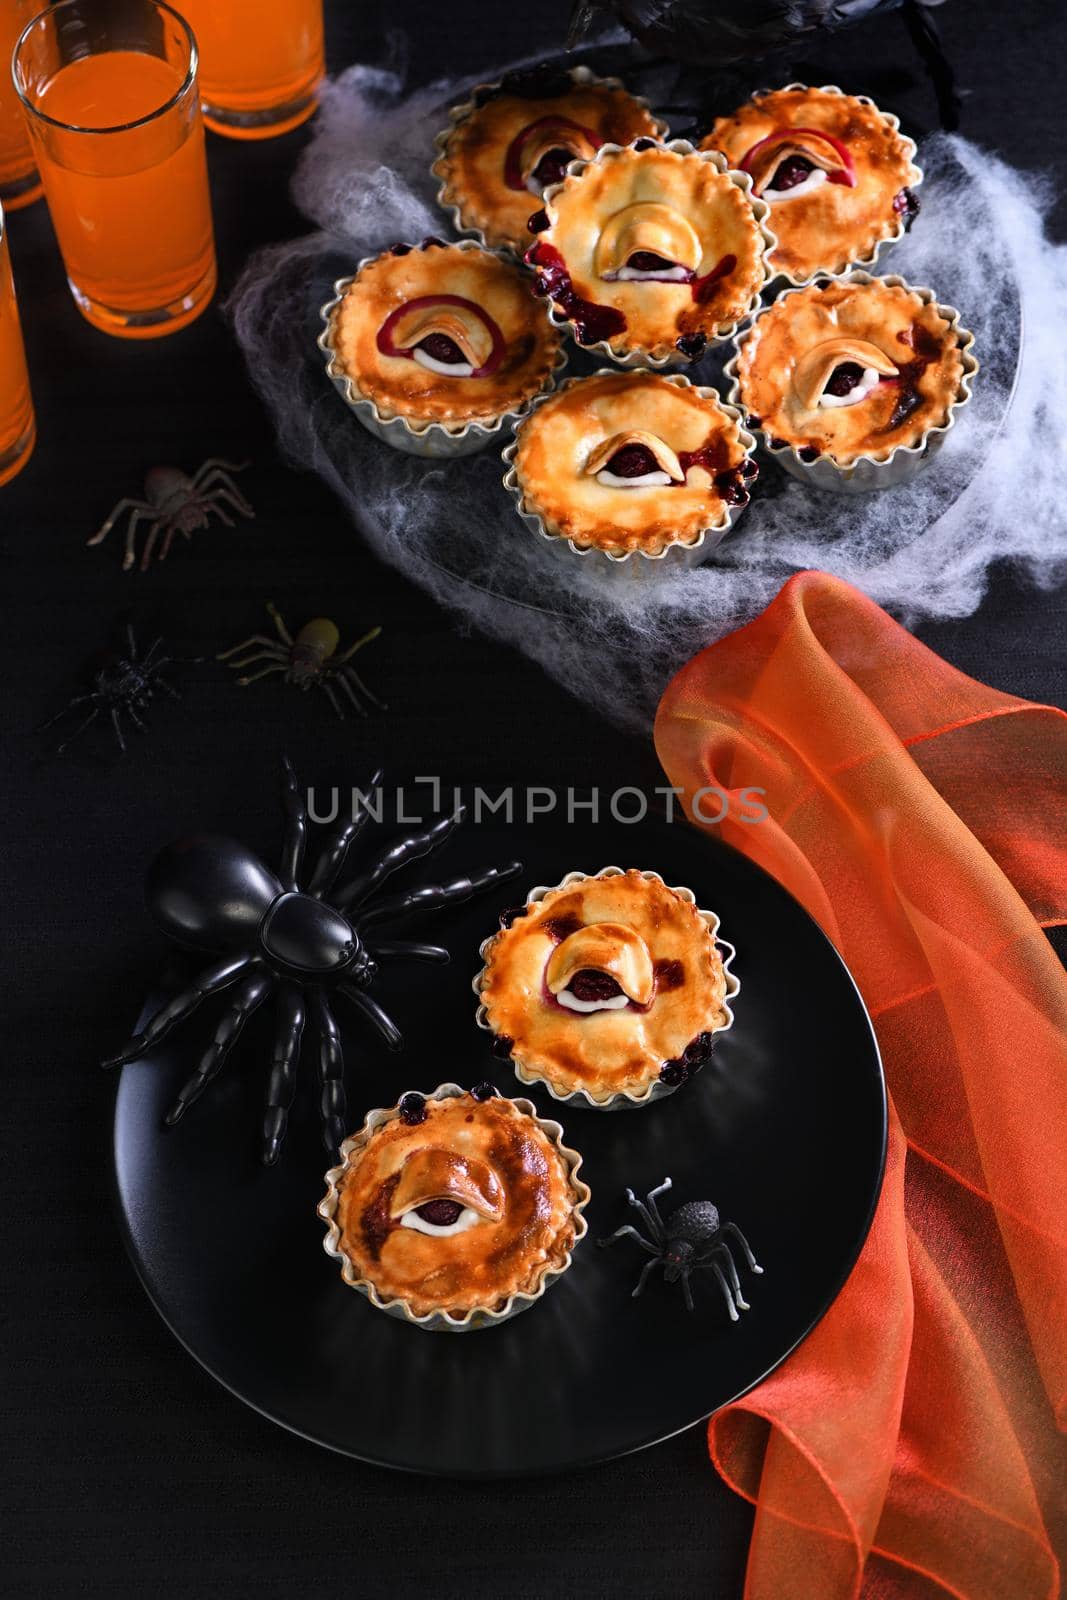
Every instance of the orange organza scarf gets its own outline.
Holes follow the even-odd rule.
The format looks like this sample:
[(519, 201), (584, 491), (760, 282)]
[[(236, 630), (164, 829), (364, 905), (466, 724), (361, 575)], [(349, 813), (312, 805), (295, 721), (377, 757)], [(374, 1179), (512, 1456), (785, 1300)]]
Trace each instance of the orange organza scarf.
[(656, 718), (656, 748), (671, 782), (691, 795), (703, 785), (766, 789), (766, 823), (723, 822), (718, 832), (782, 881), (819, 921), (852, 968), (876, 1025), (892, 1099), (887, 1178), (870, 1237), (846, 1288), (816, 1331), (773, 1377), (710, 1422), (711, 1455), (727, 1482), (757, 1505), (745, 1592), (747, 1600), (819, 1600), (947, 1593), (968, 1600), (1043, 1600), (1060, 1592), (1045, 1520), (1064, 1511), (1067, 1488), (1055, 1419), (1067, 1421), (1067, 980), (1040, 927), (1064, 921), (1067, 896), (1067, 717), (997, 692), (959, 674), (849, 585), (816, 572), (794, 577), (759, 619), (696, 656), (670, 683)]

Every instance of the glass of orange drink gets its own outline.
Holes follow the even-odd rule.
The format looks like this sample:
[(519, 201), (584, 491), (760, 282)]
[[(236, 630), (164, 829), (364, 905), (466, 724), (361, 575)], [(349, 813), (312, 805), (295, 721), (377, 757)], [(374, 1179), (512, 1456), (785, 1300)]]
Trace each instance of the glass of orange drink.
[(0, 486), (19, 472), (31, 455), (35, 441), (35, 421), (14, 287), (4, 214), (0, 209)]
[(86, 319), (106, 332), (129, 338), (155, 338), (185, 326), (203, 311), (216, 289), (216, 270), (198, 82), (196, 44), (187, 22), (162, 0), (60, 0), (28, 23), (14, 49), (13, 72), (73, 297)]
[(0, 0), (0, 201), (9, 212), (38, 198), (41, 190), (22, 110), (12, 79), (10, 68), (11, 55), (20, 33), (39, 7), (39, 0)]
[(215, 131), (234, 138), (254, 139), (270, 137), (298, 126), (316, 110), (318, 87), (324, 75), (323, 18), (322, 0), (185, 0), (180, 7), (195, 31), (201, 57), (201, 92), (205, 121)]

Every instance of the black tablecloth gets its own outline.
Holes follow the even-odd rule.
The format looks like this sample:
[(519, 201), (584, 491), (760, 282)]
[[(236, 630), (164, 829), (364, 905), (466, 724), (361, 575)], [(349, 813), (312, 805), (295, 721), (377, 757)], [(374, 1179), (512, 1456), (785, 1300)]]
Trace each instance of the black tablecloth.
[[(330, 1593), (541, 1596), (555, 1593), (739, 1595), (751, 1512), (716, 1480), (700, 1427), (645, 1453), (578, 1476), (484, 1488), (399, 1477), (329, 1456), (271, 1426), (217, 1388), (175, 1343), (148, 1305), (121, 1251), (107, 1191), (110, 1085), (93, 1063), (122, 1037), (164, 955), (142, 912), (140, 872), (155, 847), (195, 823), (242, 831), (267, 846), (275, 834), (277, 754), (282, 745), (319, 782), (350, 773), (378, 751), (396, 776), (432, 773), (465, 784), (656, 784), (651, 746), (613, 731), (589, 696), (573, 698), (517, 653), (468, 634), (368, 553), (324, 487), (283, 467), (219, 308), (173, 339), (143, 344), (107, 340), (79, 319), (68, 294), (44, 205), (15, 216), (10, 228), (41, 434), (33, 463), (0, 497), (4, 545), (6, 986), (0, 1208), (6, 1240), (0, 1325), (4, 1550), (0, 1586), (15, 1597)], [(939, 15), (964, 93), (964, 131), (1027, 170), (1064, 161), (1056, 3), (952, 0)], [(389, 30), (405, 29), (413, 82), (559, 46), (566, 0), (504, 6), (481, 0), (335, 0), (327, 5), (331, 68), (396, 48)], [(268, 597), (299, 621), (325, 610), (348, 632), (379, 621), (385, 633), (364, 662), (392, 709), (372, 724), (335, 722), (325, 701), (266, 683), (243, 695), (210, 662), (215, 650), (257, 629)], [(146, 638), (156, 628), (200, 664), (184, 668), (185, 704), (162, 707), (125, 762), (114, 760), (106, 730), (94, 729), (60, 762), (30, 729), (64, 703), (82, 665), (128, 608)], [(86, 551), (85, 538), (152, 463), (196, 464), (213, 453), (255, 462), (245, 481), (259, 513), (254, 525), (202, 533), (149, 576), (122, 575), (116, 545)], [(1062, 698), (1066, 631), (1061, 594), (1031, 592), (1002, 569), (974, 618), (920, 630), (953, 663), (1001, 688), (1042, 700)], [(306, 228), (287, 200), (287, 177), (307, 136), (302, 132), (262, 146), (209, 142), (223, 297), (252, 247)], [(918, 130), (933, 124), (935, 108), (896, 18), (885, 18), (796, 66), (798, 75), (880, 93)], [(537, 1405), (539, 1373), (528, 1374), (529, 1404)]]

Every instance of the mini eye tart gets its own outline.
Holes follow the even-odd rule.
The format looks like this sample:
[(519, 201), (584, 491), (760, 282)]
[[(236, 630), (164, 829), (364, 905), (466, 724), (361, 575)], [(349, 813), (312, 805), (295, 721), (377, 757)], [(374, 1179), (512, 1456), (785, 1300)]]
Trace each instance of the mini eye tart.
[(776, 236), (774, 266), (796, 283), (805, 282), (818, 272), (840, 272), (851, 263), (869, 262), (881, 243), (899, 236), (909, 227), (920, 206), (915, 191), (923, 175), (914, 163), (915, 143), (900, 134), (897, 119), (881, 112), (868, 98), (845, 95), (835, 89), (795, 86), (755, 96), (730, 116), (718, 119), (700, 148), (721, 150), (732, 166), (750, 174), (754, 192), (772, 207), (768, 225)]
[(558, 1124), (542, 1124), (530, 1107), (496, 1095), (439, 1091), (420, 1099), (425, 1113), (415, 1124), (401, 1114), (375, 1113), (361, 1132), (342, 1146), (343, 1164), (329, 1173), (330, 1193), (318, 1210), (336, 1229), (334, 1250), (344, 1262), (346, 1281), (372, 1291), (378, 1305), (400, 1304), (415, 1319), (439, 1314), (460, 1323), (474, 1311), (499, 1312), (514, 1295), (537, 1295), (549, 1276), (563, 1271), (584, 1228), (580, 1213), (589, 1191), (575, 1176), (577, 1159), (560, 1144)]
[(916, 444), (928, 429), (942, 426), (960, 394), (964, 371), (960, 330), (914, 290), (878, 279), (828, 281), (784, 294), (761, 315), (743, 339), (736, 364), (741, 404), (758, 418), (766, 436), (808, 453), (805, 460), (825, 456), (842, 467), (862, 456), (885, 457), (895, 446)]
[(402, 416), (415, 426), (429, 422), (458, 427), (469, 421), (488, 422), (521, 408), (550, 381), (559, 359), (559, 338), (530, 289), (528, 279), (515, 265), (475, 246), (426, 241), (420, 248), (398, 247), (366, 263), (349, 285), (334, 313), (333, 344), (337, 361), (363, 397), (373, 401), (382, 417)]
[(724, 161), (703, 156), (681, 140), (667, 145), (607, 147), (545, 195), (544, 220), (525, 256), (558, 314), (568, 319), (578, 344), (605, 343), (616, 360), (637, 354), (657, 360), (698, 358), (708, 343), (724, 337), (752, 310), (768, 274), (766, 256), (771, 244), (761, 225), (763, 202), (752, 203), (743, 182), (727, 173)]
[(590, 876), (576, 873), (538, 899), (484, 946), (485, 967), (477, 983), (487, 1028), (510, 1041), (510, 1055), (523, 1081), (543, 1081), (559, 1098), (582, 1093), (597, 1106), (624, 1098), (642, 1103), (656, 1085), (677, 1086), (708, 1057), (714, 1034), (730, 1024), (727, 996), (737, 990), (724, 967), (709, 914), (699, 911), (689, 891), (670, 888), (654, 873), (631, 870)]
[(570, 160), (590, 158), (605, 143), (627, 144), (639, 137), (665, 133), (665, 126), (617, 81), (597, 79), (584, 67), (568, 71), (537, 71), (514, 74), (498, 84), (484, 86), (468, 104), (454, 109), (452, 127), (438, 139), (441, 153), (432, 170), (442, 181), (439, 203), (456, 208), (462, 228), (479, 232), (487, 243), (524, 251), (530, 242), (528, 222), (547, 186), (560, 181)]
[(525, 509), (539, 517), (547, 532), (617, 556), (638, 550), (654, 556), (670, 544), (692, 542), (703, 530), (723, 526), (747, 501), (758, 471), (750, 452), (754, 443), (713, 392), (692, 386), (684, 379), (645, 371), (629, 372), (605, 370), (587, 378), (571, 380), (531, 412), (518, 429), (512, 464)]

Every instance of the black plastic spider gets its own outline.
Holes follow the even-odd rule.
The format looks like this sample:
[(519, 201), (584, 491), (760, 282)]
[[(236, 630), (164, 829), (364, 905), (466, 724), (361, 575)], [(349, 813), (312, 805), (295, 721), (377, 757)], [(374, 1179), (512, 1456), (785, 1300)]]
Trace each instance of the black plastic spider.
[(174, 700), (181, 700), (179, 692), (164, 676), (165, 669), (173, 664), (171, 658), (159, 654), (163, 640), (157, 637), (144, 655), (139, 657), (133, 626), (126, 623), (126, 653), (108, 647), (99, 653), (88, 670), (87, 677), (91, 687), (86, 692), (73, 696), (64, 708), (39, 726), (43, 731), (82, 706), (90, 708), (80, 724), (57, 747), (56, 754), (62, 754), (103, 712), (109, 716), (120, 749), (124, 755), (128, 749), (120, 718), (124, 715), (139, 732), (147, 731), (144, 716), (151, 702), (162, 694)]
[(448, 951), (439, 946), (377, 937), (378, 925), (397, 917), (458, 903), (519, 873), (521, 862), (386, 897), (377, 894), (386, 877), (442, 845), (462, 819), (463, 809), (382, 848), (362, 871), (335, 888), (350, 848), (371, 815), (365, 803), (328, 840), (303, 890), (299, 886), (308, 819), (291, 763), (285, 759), (283, 794), (287, 826), (279, 874), (275, 875), (243, 844), (221, 836), (192, 836), (165, 847), (148, 870), (146, 897), (151, 913), (165, 932), (184, 944), (221, 953), (104, 1066), (128, 1063), (158, 1043), (208, 996), (237, 985), (213, 1039), (167, 1115), (167, 1125), (175, 1124), (221, 1069), (246, 1020), (274, 989), (278, 991), (277, 1027), (263, 1123), (262, 1161), (274, 1164), (285, 1136), (306, 1017), (319, 1035), (322, 1127), (326, 1149), (334, 1155), (345, 1133), (344, 1065), (339, 1030), (325, 993), (328, 987), (348, 999), (394, 1050), (404, 1042), (398, 1027), (368, 991), (382, 961), (409, 959), (448, 962)]
[(658, 1266), (663, 1266), (665, 1281), (672, 1283), (681, 1281), (687, 1309), (692, 1312), (694, 1307), (689, 1279), (691, 1271), (709, 1266), (718, 1278), (732, 1321), (738, 1321), (738, 1312), (750, 1309), (741, 1292), (737, 1268), (725, 1235), (732, 1234), (743, 1249), (749, 1269), (756, 1274), (762, 1274), (745, 1237), (733, 1222), (721, 1223), (717, 1208), (709, 1201), (691, 1201), (678, 1208), (664, 1221), (657, 1207), (657, 1198), (672, 1188), (672, 1180), (668, 1177), (641, 1202), (629, 1188), (626, 1192), (628, 1201), (640, 1213), (652, 1236), (651, 1241), (631, 1224), (623, 1225), (613, 1234), (597, 1242), (604, 1247), (625, 1236), (632, 1237), (652, 1258), (645, 1264), (633, 1293), (634, 1299), (641, 1294), (652, 1271)]

